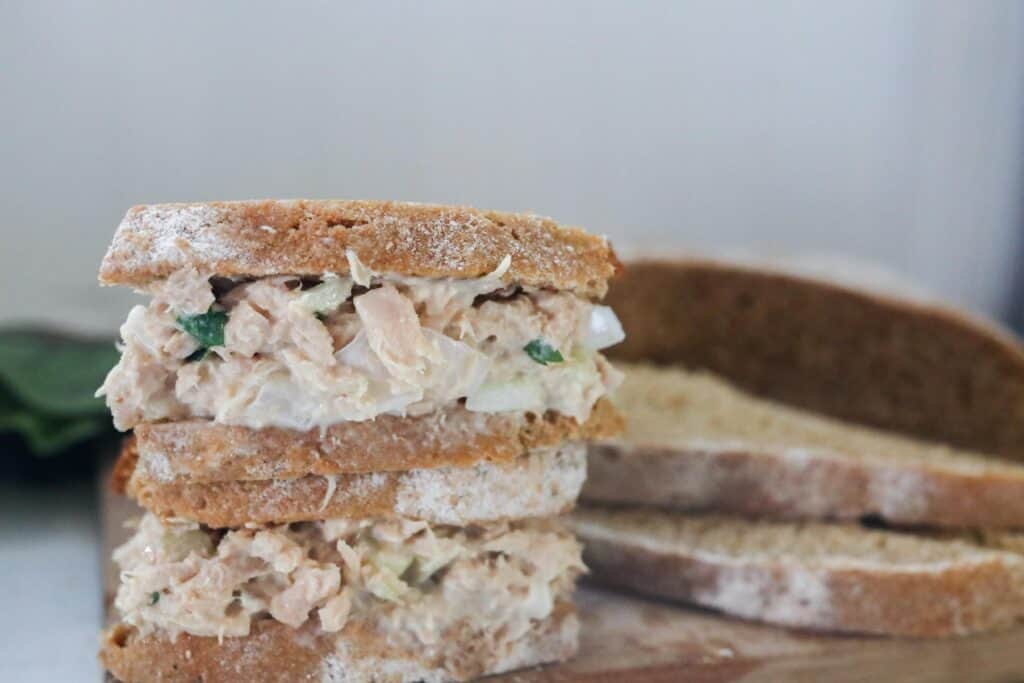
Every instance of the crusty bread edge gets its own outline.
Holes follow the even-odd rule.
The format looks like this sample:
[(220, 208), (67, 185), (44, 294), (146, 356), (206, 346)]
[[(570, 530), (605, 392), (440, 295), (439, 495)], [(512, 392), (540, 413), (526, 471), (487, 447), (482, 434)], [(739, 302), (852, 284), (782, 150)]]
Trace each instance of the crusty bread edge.
[[(506, 464), (481, 463), (471, 468), (441, 468), (382, 473), (312, 476), (284, 480), (201, 483), (155, 481), (139, 466), (125, 483), (119, 473), (115, 480), (143, 507), (164, 519), (178, 518), (196, 521), (216, 528), (337, 518), (404, 517), (440, 524), (461, 525), (534, 517), (547, 517), (565, 513), (573, 508), (586, 475), (585, 448), (575, 441), (543, 452), (532, 453)], [(128, 469), (127, 465), (115, 467), (115, 474)]]
[[(938, 569), (893, 568), (889, 570), (859, 566), (807, 567), (791, 560), (735, 562), (709, 554), (670, 551), (643, 543), (642, 533), (622, 534), (586, 517), (573, 515), (573, 527), (584, 547), (584, 559), (595, 581), (649, 595), (692, 603), (744, 618), (793, 627), (826, 631), (920, 637), (944, 637), (1005, 629), (1024, 618), (1024, 572), (1020, 561), (1006, 553), (994, 553), (987, 561), (952, 561)], [(756, 522), (751, 522), (750, 533), (757, 534)]]
[(940, 464), (884, 462), (880, 459), (856, 460), (819, 449), (743, 446), (669, 446), (606, 441), (589, 445), (588, 479), (580, 496), (587, 502), (651, 505), (686, 511), (716, 512), (755, 517), (854, 521), (866, 517), (877, 518), (896, 525), (926, 525), (952, 529), (1024, 527), (1024, 468), (1019, 476), (1013, 476), (1006, 467), (970, 473), (943, 469)]
[(131, 207), (120, 224), (99, 270), (101, 284), (144, 286), (186, 266), (223, 276), (264, 276), (278, 274), (349, 273), (346, 251), (353, 250), (364, 264), (375, 272), (427, 277), (477, 278), (493, 271), (507, 255), (513, 260), (503, 279), (510, 283), (572, 291), (595, 299), (604, 295), (608, 280), (622, 267), (607, 240), (537, 215), (478, 210), (464, 206), (448, 206), (384, 201), (295, 199), (146, 205)]
[(459, 406), (417, 417), (380, 416), (373, 421), (337, 423), (322, 430), (298, 431), (276, 428), (253, 429), (200, 420), (145, 424), (135, 428), (135, 440), (125, 448), (136, 448), (142, 465), (154, 479), (199, 482), (295, 478), (303, 476), (395, 471), (449, 466), (468, 467), (480, 461), (509, 462), (534, 449), (582, 439), (607, 439), (618, 435), (624, 430), (624, 418), (607, 398), (601, 398), (582, 425), (573, 418), (551, 411), (541, 416), (521, 413), (473, 413)]
[(631, 253), (625, 264), (625, 268), (649, 265), (679, 268), (712, 268), (724, 271), (738, 271), (775, 278), (845, 294), (881, 304), (891, 310), (902, 309), (926, 316), (930, 315), (961, 328), (998, 345), (1024, 368), (1024, 346), (1013, 332), (999, 323), (948, 303), (936, 296), (927, 295), (917, 290), (911, 291), (884, 288), (865, 283), (855, 283), (843, 277), (830, 278), (805, 272), (798, 267), (787, 267), (785, 262), (774, 263), (766, 260), (731, 258), (693, 252), (681, 252), (674, 256)]
[[(627, 336), (624, 343), (609, 350), (609, 358), (683, 365), (691, 369), (707, 369), (757, 395), (864, 425), (906, 433), (1011, 460), (1024, 460), (1024, 430), (1018, 417), (1024, 410), (1024, 346), (1002, 329), (943, 304), (909, 300), (782, 272), (695, 257), (677, 260), (659, 258), (630, 262), (625, 276), (610, 289), (607, 303), (618, 308)], [(935, 350), (944, 352), (950, 364), (934, 387), (917, 390), (896, 378), (925, 371), (941, 362), (926, 349), (902, 354), (893, 344), (908, 337), (920, 342), (934, 337)], [(845, 338), (867, 344), (862, 353), (844, 342)], [(856, 361), (838, 364), (829, 360), (837, 353)], [(874, 382), (860, 379), (874, 375), (887, 374)], [(762, 335), (781, 341), (762, 343)], [(769, 291), (759, 303), (757, 292)]]

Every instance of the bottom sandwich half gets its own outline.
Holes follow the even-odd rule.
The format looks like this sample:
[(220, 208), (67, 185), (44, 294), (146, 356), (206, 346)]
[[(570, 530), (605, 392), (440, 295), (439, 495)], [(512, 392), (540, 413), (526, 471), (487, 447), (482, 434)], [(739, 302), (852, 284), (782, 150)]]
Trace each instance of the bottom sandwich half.
[(148, 681), (438, 681), (463, 680), (570, 657), (576, 651), (578, 624), (570, 601), (573, 585), (582, 568), (579, 544), (557, 519), (536, 519), (450, 527), (407, 519), (330, 520), (216, 530), (195, 523), (163, 522), (149, 513), (139, 521), (135, 535), (114, 553), (122, 575), (115, 603), (122, 619), (104, 634), (100, 659), (113, 677), (125, 683)]

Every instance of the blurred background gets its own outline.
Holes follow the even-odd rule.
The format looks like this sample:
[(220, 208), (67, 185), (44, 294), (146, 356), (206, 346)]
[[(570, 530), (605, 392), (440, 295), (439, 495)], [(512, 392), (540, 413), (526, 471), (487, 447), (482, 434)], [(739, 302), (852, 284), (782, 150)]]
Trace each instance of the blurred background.
[(706, 2), (366, 2), (0, 2), (0, 46), (5, 66), (0, 77), (0, 187), (5, 221), (0, 263), (0, 321), (40, 320), (110, 335), (123, 318), (128, 295), (95, 287), (96, 266), (124, 209), (137, 203), (253, 197), (361, 197), (468, 203), (489, 208), (531, 210), (610, 235), (620, 247), (732, 247), (833, 252), (881, 263), (987, 313), (1007, 316), (1019, 249), (1024, 161), (1024, 4), (1010, 0), (860, 0), (847, 2), (710, 0)]
[[(138, 203), (260, 197), (394, 198), (535, 211), (609, 235), (624, 254), (666, 249), (741, 250), (780, 255), (828, 254), (880, 264), (951, 300), (1019, 326), (1024, 317), (1024, 2), (1005, 0), (606, 2), (38, 2), (0, 1), (0, 204), (4, 219), (0, 256), (0, 329), (30, 324), (112, 340), (132, 300), (130, 293), (98, 289), (95, 270), (124, 209)], [(0, 657), (26, 680), (96, 680), (94, 632), (99, 621), (97, 532), (91, 452), (109, 446), (104, 413), (33, 392), (53, 353), (35, 337), (0, 346), (0, 409), (7, 487), (0, 496), (0, 583), (12, 590), (14, 611), (61, 631), (57, 636), (0, 639)], [(88, 421), (87, 450), (61, 429)], [(101, 376), (110, 346), (90, 355)], [(53, 637), (68, 645), (58, 662), (52, 657)], [(57, 437), (41, 461), (34, 445)], [(86, 483), (53, 483), (73, 471)]]

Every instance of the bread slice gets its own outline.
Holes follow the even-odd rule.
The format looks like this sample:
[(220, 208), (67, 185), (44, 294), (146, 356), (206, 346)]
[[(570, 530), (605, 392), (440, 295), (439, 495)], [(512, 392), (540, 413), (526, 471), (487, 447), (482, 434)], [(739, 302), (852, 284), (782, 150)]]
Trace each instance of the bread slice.
[(718, 516), (694, 516), (654, 511), (582, 508), (573, 515), (573, 527), (585, 546), (584, 559), (596, 580), (644, 593), (690, 602), (741, 617), (791, 626), (834, 631), (929, 637), (959, 635), (1008, 627), (1024, 617), (1024, 557), (1013, 553), (985, 549), (961, 541), (932, 539), (842, 525), (773, 523)]
[(599, 502), (649, 504), (684, 509), (781, 518), (856, 520), (863, 517), (878, 517), (896, 525), (925, 525), (952, 528), (1024, 528), (1024, 467), (974, 453), (923, 442), (822, 417), (751, 396), (708, 374), (645, 365), (619, 364), (626, 377), (614, 399), (627, 416), (627, 432), (621, 440), (592, 445), (584, 499)]
[(372, 271), (410, 276), (476, 278), (493, 271), (506, 256), (511, 256), (511, 266), (504, 277), (506, 282), (575, 292), (586, 297), (603, 297), (608, 280), (620, 266), (607, 240), (535, 215), (480, 211), (468, 207), (431, 205), (380, 201), (318, 200), (265, 200), (136, 206), (127, 212), (101, 265), (100, 283), (142, 287), (188, 265), (224, 277), (256, 277), (280, 274), (349, 273), (346, 250), (352, 250)]
[(579, 442), (563, 444), (558, 447), (533, 451), (510, 462), (501, 464), (482, 462), (469, 468), (444, 467), (396, 472), (307, 476), (291, 479), (258, 480), (205, 483), (157, 480), (137, 464), (133, 446), (129, 440), (113, 473), (113, 487), (164, 519), (179, 518), (196, 521), (214, 528), (337, 518), (403, 517), (424, 520), (434, 524), (465, 525), (481, 522), (558, 515), (573, 508), (586, 475), (585, 447)]
[(842, 419), (1019, 460), (1024, 459), (1024, 353), (1019, 343), (1004, 331), (942, 305), (758, 267), (697, 258), (674, 261), (649, 260), (630, 263), (623, 277), (613, 282), (607, 301), (618, 313), (626, 331), (626, 342), (610, 350), (612, 359), (644, 361), (708, 370), (757, 395)]
[(582, 426), (572, 418), (551, 412), (541, 417), (525, 413), (474, 413), (459, 406), (417, 417), (380, 416), (371, 421), (345, 422), (305, 432), (276, 428), (252, 429), (204, 420), (141, 424), (134, 431), (140, 463), (150, 479), (158, 481), (187, 480), (192, 483), (245, 480), (289, 479), (303, 476), (395, 471), (439, 467), (467, 467), (481, 461), (500, 463), (511, 462), (533, 449), (557, 445), (572, 440), (609, 438), (623, 431), (624, 420), (608, 399), (600, 399)]
[(122, 683), (191, 683), (200, 680), (222, 683), (290, 683), (307, 680), (329, 683), (394, 683), (466, 680), (543, 663), (568, 659), (576, 653), (578, 638), (578, 620), (570, 603), (561, 601), (549, 618), (535, 622), (530, 630), (517, 640), (491, 642), (470, 631), (448, 634), (440, 653), (429, 654), (426, 648), (408, 649), (396, 646), (353, 621), (339, 635), (328, 635), (308, 627), (298, 631), (273, 620), (257, 621), (248, 637), (219, 639), (182, 634), (175, 641), (162, 634), (143, 636), (129, 626), (118, 624), (104, 632), (100, 657), (104, 666)]

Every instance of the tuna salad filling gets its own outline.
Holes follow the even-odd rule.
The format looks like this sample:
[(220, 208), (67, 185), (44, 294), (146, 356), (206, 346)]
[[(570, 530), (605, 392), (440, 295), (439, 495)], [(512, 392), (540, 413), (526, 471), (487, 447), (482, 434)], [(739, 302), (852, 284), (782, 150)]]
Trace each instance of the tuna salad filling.
[(255, 428), (271, 426), (304, 429), (373, 418), (379, 414), (416, 415), (435, 411), (461, 400), (472, 411), (560, 412), (583, 422), (598, 399), (617, 387), (620, 378), (598, 351), (623, 339), (622, 327), (611, 310), (570, 293), (507, 286), (500, 280), (510, 263), (508, 256), (494, 273), (472, 280), (379, 276), (370, 272), (349, 252), (350, 276), (326, 274), (315, 278), (285, 275), (242, 281), (220, 279), (185, 268), (150, 288), (151, 304), (133, 308), (121, 329), (122, 356), (100, 389), (120, 430), (145, 422), (199, 417)]
[(140, 519), (135, 535), (113, 555), (122, 572), (115, 604), (124, 621), (146, 634), (159, 629), (175, 637), (182, 632), (219, 638), (246, 636), (254, 619), (274, 619), (297, 629), (312, 620), (312, 626), (330, 634), (341, 630), (351, 620), (367, 623), (404, 642), (436, 647), (446, 630), (466, 623), (516, 639), (528, 631), (533, 621), (548, 618), (559, 599), (567, 598), (582, 568), (579, 543), (551, 519), (463, 527), (435, 526), (413, 520), (333, 520), (221, 531), (186, 523), (162, 523), (150, 513)]

